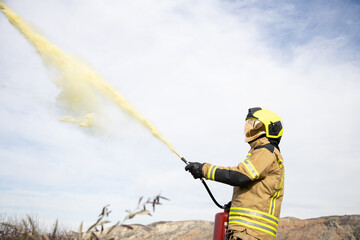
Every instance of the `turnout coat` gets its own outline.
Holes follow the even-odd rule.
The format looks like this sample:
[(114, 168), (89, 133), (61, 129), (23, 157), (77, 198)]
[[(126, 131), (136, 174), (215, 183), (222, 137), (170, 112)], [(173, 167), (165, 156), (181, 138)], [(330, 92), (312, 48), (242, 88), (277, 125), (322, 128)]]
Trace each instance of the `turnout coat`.
[(203, 178), (224, 183), (234, 186), (231, 206), (229, 214), (229, 224), (228, 229), (235, 232), (245, 230), (248, 234), (260, 239), (275, 239), (284, 191), (284, 168), (283, 159), (278, 148), (271, 144), (267, 138), (263, 137), (256, 140), (250, 143), (251, 149), (248, 153), (244, 161), (240, 162), (237, 167), (222, 167), (205, 163), (202, 169)]

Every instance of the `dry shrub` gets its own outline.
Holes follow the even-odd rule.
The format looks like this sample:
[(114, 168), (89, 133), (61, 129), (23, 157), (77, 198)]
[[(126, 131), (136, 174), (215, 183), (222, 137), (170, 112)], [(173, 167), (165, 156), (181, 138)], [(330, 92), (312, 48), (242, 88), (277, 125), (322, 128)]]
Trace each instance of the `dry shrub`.
[(80, 224), (78, 233), (61, 230), (57, 220), (55, 223), (52, 230), (49, 232), (40, 230), (39, 222), (34, 218), (29, 216), (25, 219), (18, 220), (17, 218), (8, 218), (5, 214), (0, 216), (0, 240), (71, 240), (69, 239), (76, 240), (109, 240), (113, 239), (110, 235), (113, 230), (118, 226), (122, 226), (130, 229), (134, 229), (129, 225), (124, 224), (124, 222), (138, 215), (147, 215), (152, 216), (151, 211), (147, 209), (148, 204), (152, 206), (152, 212), (155, 212), (155, 207), (160, 204), (161, 206), (160, 199), (170, 200), (159, 194), (152, 198), (148, 198), (145, 202), (143, 196), (139, 199), (135, 210), (126, 210), (127, 214), (124, 219), (109, 227), (106, 226), (111, 223), (107, 218), (111, 212), (108, 207), (109, 205), (104, 206), (96, 222), (89, 227), (84, 233), (83, 230), (83, 223)]

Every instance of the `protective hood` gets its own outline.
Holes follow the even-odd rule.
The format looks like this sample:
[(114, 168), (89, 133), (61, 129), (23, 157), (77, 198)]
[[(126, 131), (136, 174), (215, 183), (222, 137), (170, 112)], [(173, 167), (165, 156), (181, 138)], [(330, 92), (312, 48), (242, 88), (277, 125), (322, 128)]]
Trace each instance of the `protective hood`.
[(245, 123), (244, 130), (245, 138), (245, 142), (249, 143), (250, 142), (256, 139), (262, 135), (265, 135), (266, 133), (265, 129), (265, 125), (261, 122), (255, 119), (247, 119)]

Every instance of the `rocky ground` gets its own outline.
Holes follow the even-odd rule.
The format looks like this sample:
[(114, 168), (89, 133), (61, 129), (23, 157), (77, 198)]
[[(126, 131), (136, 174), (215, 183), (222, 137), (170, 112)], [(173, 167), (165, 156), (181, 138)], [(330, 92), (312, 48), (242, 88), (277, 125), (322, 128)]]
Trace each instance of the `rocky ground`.
[(284, 218), (280, 220), (277, 239), (280, 240), (290, 239), (297, 240), (295, 239), (310, 240), (360, 240), (360, 215), (351, 215), (347, 216), (338, 216), (324, 217), (313, 219), (302, 220), (294, 218)]
[[(284, 218), (280, 220), (278, 232), (276, 239), (279, 240), (335, 240), (360, 240), (360, 215), (352, 215), (348, 216), (338, 216), (324, 217), (313, 219), (302, 220), (294, 218)], [(144, 226), (145, 225), (131, 225), (134, 229), (130, 229), (123, 227), (118, 227), (113, 231), (108, 239), (119, 240), (137, 240), (141, 239), (152, 240), (212, 240), (213, 226), (213, 222), (207, 221), (182, 221), (180, 222), (159, 222)]]

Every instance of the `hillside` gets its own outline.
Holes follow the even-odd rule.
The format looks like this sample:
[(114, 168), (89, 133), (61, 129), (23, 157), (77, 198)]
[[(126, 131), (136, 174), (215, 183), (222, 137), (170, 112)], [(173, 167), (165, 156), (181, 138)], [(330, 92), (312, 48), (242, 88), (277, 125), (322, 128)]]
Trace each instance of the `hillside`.
[[(278, 232), (276, 240), (283, 240), (287, 239), (296, 240), (360, 240), (360, 215), (350, 215), (348, 216), (338, 216), (324, 217), (312, 219), (302, 220), (294, 218), (284, 218), (280, 220)], [(119, 240), (134, 240), (138, 239), (157, 240), (212, 240), (213, 222), (207, 221), (182, 221), (180, 222), (159, 222), (146, 225), (130, 225), (134, 228), (133, 230), (123, 227), (117, 227), (111, 234), (110, 239)]]
[(277, 239), (281, 240), (290, 239), (295, 240), (299, 239), (306, 240), (314, 239), (321, 240), (335, 240), (339, 239), (346, 240), (360, 240), (360, 215), (349, 215), (347, 216), (336, 216), (324, 217), (312, 219), (302, 220), (294, 218), (284, 218), (280, 220)]

